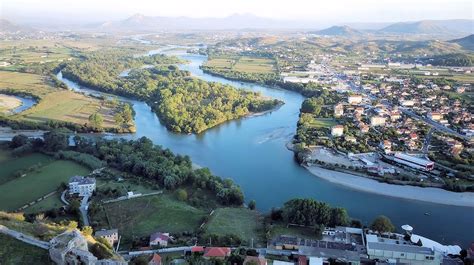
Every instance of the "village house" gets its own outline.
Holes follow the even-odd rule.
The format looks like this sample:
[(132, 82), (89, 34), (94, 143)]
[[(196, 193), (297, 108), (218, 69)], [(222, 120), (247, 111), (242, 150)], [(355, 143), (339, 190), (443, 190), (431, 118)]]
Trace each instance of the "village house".
[(381, 126), (385, 125), (385, 121), (386, 121), (385, 117), (379, 116), (374, 116), (370, 118), (371, 127), (372, 126)]
[(344, 113), (344, 108), (343, 104), (336, 104), (334, 107), (334, 117), (341, 117)]
[(107, 230), (103, 229), (105, 230), (100, 230), (95, 232), (95, 237), (102, 238), (106, 239), (110, 244), (112, 246), (116, 243), (118, 242), (119, 237), (118, 233), (118, 229), (111, 229)]
[(91, 196), (94, 191), (95, 191), (96, 187), (96, 182), (95, 178), (92, 178), (80, 176), (74, 176), (70, 178), (69, 183), (69, 193), (72, 194), (77, 194), (80, 196)]
[(209, 247), (205, 249), (205, 252), (203, 256), (204, 258), (211, 259), (209, 258), (224, 260), (226, 257), (230, 256), (231, 250), (230, 248), (226, 247)]
[(360, 104), (362, 101), (362, 95), (349, 95), (348, 98), (348, 103), (351, 104)]
[(431, 112), (428, 114), (428, 118), (433, 120), (438, 121), (442, 119), (443, 117), (443, 115), (441, 113), (437, 112)]
[(170, 233), (166, 233), (156, 232), (157, 233), (153, 233), (150, 237), (149, 244), (150, 247), (155, 246), (166, 247), (168, 244), (168, 242), (171, 238), (169, 234)]
[(331, 135), (335, 137), (337, 137), (342, 136), (344, 131), (344, 127), (341, 125), (336, 125), (331, 128)]
[(161, 262), (161, 256), (155, 253), (154, 253), (151, 260), (148, 263), (148, 265), (159, 265), (163, 264)]

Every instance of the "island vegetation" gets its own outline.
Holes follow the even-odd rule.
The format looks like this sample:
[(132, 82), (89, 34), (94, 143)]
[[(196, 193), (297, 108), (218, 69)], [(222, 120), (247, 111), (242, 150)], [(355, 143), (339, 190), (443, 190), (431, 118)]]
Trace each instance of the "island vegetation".
[[(264, 99), (259, 93), (236, 89), (227, 85), (207, 82), (191, 77), (189, 72), (179, 70), (174, 64), (182, 62), (177, 58), (161, 55), (146, 56), (138, 57), (114, 51), (102, 51), (84, 55), (82, 59), (66, 63), (62, 69), (63, 76), (95, 89), (119, 95), (137, 98), (146, 101), (153, 109), (169, 130), (181, 133), (198, 133), (226, 121), (243, 117), (252, 113), (267, 111), (282, 103), (277, 100)], [(134, 67), (127, 76), (119, 76), (122, 72)], [(153, 65), (153, 68), (135, 68), (144, 65)]]

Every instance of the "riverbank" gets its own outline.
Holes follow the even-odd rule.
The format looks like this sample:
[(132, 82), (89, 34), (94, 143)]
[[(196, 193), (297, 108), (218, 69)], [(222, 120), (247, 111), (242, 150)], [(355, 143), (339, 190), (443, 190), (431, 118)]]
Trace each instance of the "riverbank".
[(334, 171), (315, 166), (304, 166), (309, 172), (318, 177), (328, 181), (334, 183), (357, 190), (387, 196), (411, 200), (415, 200), (440, 204), (457, 206), (474, 207), (474, 193), (470, 192), (458, 193), (436, 188), (426, 188), (411, 186), (391, 185), (393, 184), (382, 183), (375, 180), (357, 176), (351, 174)]
[(11, 112), (22, 105), (22, 101), (16, 97), (4, 94), (0, 94), (0, 112)]

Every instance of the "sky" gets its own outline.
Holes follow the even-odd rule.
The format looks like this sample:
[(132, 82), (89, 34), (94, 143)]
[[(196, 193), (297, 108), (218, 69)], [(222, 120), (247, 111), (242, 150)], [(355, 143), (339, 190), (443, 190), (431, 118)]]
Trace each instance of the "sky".
[(149, 16), (225, 17), (234, 14), (250, 14), (258, 16), (281, 19), (298, 20), (340, 22), (387, 22), (412, 21), (426, 19), (474, 19), (474, 1), (470, 0), (327, 0), (323, 1), (319, 0), (164, 0), (34, 0), (0, 0), (1, 17), (16, 21), (43, 20), (62, 20), (70, 22), (97, 22), (109, 20), (120, 20), (137, 13)]

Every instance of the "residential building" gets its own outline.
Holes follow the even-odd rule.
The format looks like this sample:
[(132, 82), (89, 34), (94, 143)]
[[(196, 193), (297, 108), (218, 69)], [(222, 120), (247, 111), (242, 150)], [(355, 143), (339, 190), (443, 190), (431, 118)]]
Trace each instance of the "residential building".
[(434, 264), (438, 265), (441, 264), (442, 258), (441, 254), (431, 248), (420, 246), (404, 241), (403, 236), (396, 239), (392, 239), (388, 237), (383, 237), (373, 234), (367, 234), (366, 237), (367, 253), (370, 259), (376, 259), (380, 261), (384, 261), (397, 264), (404, 264), (423, 265)]
[(428, 118), (432, 119), (433, 120), (438, 121), (442, 119), (443, 119), (443, 115), (441, 113), (437, 112), (431, 112), (428, 114)]
[(349, 95), (348, 98), (348, 103), (351, 104), (360, 104), (362, 101), (362, 95), (355, 94), (357, 95)]
[(95, 191), (96, 187), (96, 182), (95, 178), (92, 178), (80, 176), (74, 176), (70, 178), (69, 183), (69, 193), (72, 194), (77, 194), (80, 196), (91, 196), (94, 191)]
[(149, 244), (151, 248), (151, 246), (155, 246), (166, 247), (168, 244), (168, 242), (171, 238), (169, 234), (170, 233), (166, 233), (156, 232), (150, 236), (150, 240)]
[(393, 161), (397, 162), (397, 163), (405, 165), (415, 169), (427, 171), (433, 170), (434, 168), (434, 162), (420, 157), (417, 157), (402, 153), (396, 153), (393, 158)]
[(163, 264), (161, 262), (161, 256), (155, 253), (154, 253), (152, 258), (149, 262), (148, 265), (159, 265)]
[(336, 104), (334, 107), (334, 117), (341, 117), (344, 113), (344, 108), (343, 104)]
[(112, 246), (117, 242), (118, 242), (119, 237), (118, 233), (118, 229), (111, 229), (107, 230), (103, 229), (105, 230), (100, 230), (95, 232), (95, 237), (103, 238), (107, 240), (110, 244)]
[(370, 118), (370, 120), (371, 126), (384, 126), (386, 121), (386, 118), (381, 116), (374, 116)]
[(344, 131), (344, 127), (341, 125), (336, 125), (331, 128), (331, 135), (335, 137), (338, 137), (343, 135)]
[(230, 248), (226, 247), (209, 247), (205, 249), (205, 252), (203, 256), (205, 258), (211, 258), (224, 260), (226, 257), (230, 256), (231, 250)]

